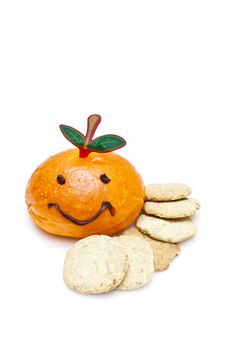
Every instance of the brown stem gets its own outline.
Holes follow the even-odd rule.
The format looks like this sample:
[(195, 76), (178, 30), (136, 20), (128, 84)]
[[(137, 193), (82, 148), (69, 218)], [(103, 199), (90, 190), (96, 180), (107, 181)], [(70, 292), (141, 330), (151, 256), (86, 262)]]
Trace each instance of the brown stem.
[(87, 124), (87, 130), (85, 140), (83, 147), (85, 149), (91, 141), (98, 126), (101, 120), (101, 119), (100, 115), (94, 114), (90, 116), (89, 116)]

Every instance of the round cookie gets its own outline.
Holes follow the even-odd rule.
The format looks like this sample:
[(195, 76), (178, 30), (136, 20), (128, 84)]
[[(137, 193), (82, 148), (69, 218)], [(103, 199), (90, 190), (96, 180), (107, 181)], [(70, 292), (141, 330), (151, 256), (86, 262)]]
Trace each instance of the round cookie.
[(153, 217), (142, 214), (138, 219), (136, 225), (141, 232), (161, 241), (175, 243), (183, 241), (193, 236), (196, 232), (196, 228), (193, 222), (189, 218), (177, 219), (170, 220)]
[(186, 198), (187, 197), (192, 193), (192, 191), (190, 187), (184, 184), (178, 183), (173, 183), (169, 184), (153, 184), (145, 186), (145, 190), (146, 200), (159, 201), (168, 201)]
[(148, 243), (143, 239), (138, 237), (128, 236), (121, 236), (119, 237), (115, 237), (115, 240), (119, 242), (123, 245), (126, 251), (128, 258), (128, 269), (124, 278), (122, 282), (118, 287), (118, 289), (123, 290), (127, 290), (136, 289), (141, 287), (148, 283), (151, 279), (153, 275), (154, 271), (153, 254), (152, 249), (149, 243)]
[(114, 239), (103, 235), (94, 235), (81, 240), (74, 244), (68, 251), (65, 259), (63, 272), (64, 280), (68, 287), (85, 294), (96, 294), (110, 291), (116, 288), (122, 281), (126, 273), (128, 266), (127, 256), (124, 247)]
[(183, 199), (175, 201), (165, 202), (146, 202), (144, 208), (145, 213), (163, 218), (181, 218), (190, 216), (196, 213), (197, 209), (198, 211), (200, 207), (200, 205), (197, 200), (189, 198), (187, 199)]
[(180, 254), (180, 248), (178, 244), (174, 243), (169, 243), (156, 240), (142, 233), (137, 228), (133, 228), (125, 231), (121, 234), (123, 235), (139, 237), (145, 239), (151, 246), (153, 251), (154, 259), (154, 270), (160, 272), (165, 270), (169, 267), (171, 262), (175, 257), (176, 256)]

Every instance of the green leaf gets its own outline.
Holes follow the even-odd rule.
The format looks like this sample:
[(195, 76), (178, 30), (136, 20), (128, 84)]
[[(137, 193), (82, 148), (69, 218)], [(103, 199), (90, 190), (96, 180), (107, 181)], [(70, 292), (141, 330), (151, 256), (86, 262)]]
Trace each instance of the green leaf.
[(69, 126), (65, 125), (60, 125), (60, 128), (63, 134), (70, 142), (76, 146), (83, 146), (85, 139), (84, 141), (84, 136), (77, 130)]
[(98, 152), (103, 152), (112, 151), (120, 148), (126, 145), (126, 141), (122, 138), (119, 136), (115, 135), (112, 135), (108, 134), (110, 135), (104, 135), (97, 138), (92, 141), (87, 147), (89, 149)]

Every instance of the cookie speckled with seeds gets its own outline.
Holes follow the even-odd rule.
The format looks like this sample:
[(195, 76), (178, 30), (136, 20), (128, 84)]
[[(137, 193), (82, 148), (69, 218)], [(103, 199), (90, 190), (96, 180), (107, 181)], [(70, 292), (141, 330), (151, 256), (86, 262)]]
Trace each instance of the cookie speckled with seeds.
[(168, 201), (186, 198), (187, 197), (192, 193), (192, 191), (190, 187), (184, 184), (178, 183), (172, 183), (170, 184), (153, 184), (145, 186), (145, 192), (146, 198), (147, 200), (158, 201)]
[(138, 219), (136, 225), (139, 230), (144, 233), (155, 239), (160, 240), (166, 242), (175, 243), (180, 242), (186, 240), (191, 237), (196, 233), (196, 228), (193, 222), (189, 218), (175, 219), (163, 219), (150, 216), (142, 214)]
[(148, 283), (152, 278), (154, 271), (153, 252), (150, 244), (143, 239), (138, 237), (128, 236), (122, 236), (118, 237), (114, 237), (116, 241), (123, 245), (126, 250), (127, 255), (128, 259), (128, 269), (124, 278), (122, 282), (118, 287), (118, 289), (123, 290), (127, 290), (136, 289), (141, 287)]
[(185, 199), (167, 202), (149, 202), (151, 201), (146, 202), (144, 207), (145, 213), (163, 218), (181, 218), (190, 216), (194, 214), (199, 210), (200, 206), (199, 202), (198, 201), (194, 199), (188, 198), (189, 199)]
[(96, 294), (110, 291), (116, 288), (122, 281), (126, 273), (128, 266), (127, 255), (124, 247), (114, 239), (106, 236), (94, 235), (81, 240), (74, 244), (68, 252), (65, 259), (63, 272), (64, 280), (68, 287), (84, 294)]
[(160, 272), (165, 270), (169, 267), (171, 262), (175, 257), (176, 256), (180, 254), (180, 248), (178, 244), (174, 243), (169, 243), (156, 240), (142, 233), (136, 228), (132, 228), (123, 232), (122, 235), (139, 237), (140, 238), (145, 239), (151, 246), (153, 251), (154, 259), (154, 267), (155, 271), (159, 271)]

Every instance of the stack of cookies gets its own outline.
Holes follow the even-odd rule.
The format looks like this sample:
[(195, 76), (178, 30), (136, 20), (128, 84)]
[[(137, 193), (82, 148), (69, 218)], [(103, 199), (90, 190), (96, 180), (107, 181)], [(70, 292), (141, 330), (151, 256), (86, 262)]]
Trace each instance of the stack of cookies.
[(94, 294), (110, 292), (115, 289), (122, 290), (130, 290), (139, 288), (148, 283), (152, 278), (155, 271), (163, 271), (168, 268), (173, 258), (181, 252), (178, 243), (187, 239), (194, 235), (196, 231), (196, 227), (190, 218), (200, 207), (199, 203), (194, 199), (188, 198), (192, 191), (187, 185), (181, 184), (154, 184), (146, 186), (146, 201), (144, 207), (145, 214), (140, 215), (136, 223), (136, 227), (126, 230), (119, 236), (111, 237), (94, 235), (78, 241), (67, 253), (64, 265), (63, 275), (65, 282), (70, 288), (85, 294)]
[(144, 207), (145, 214), (142, 214), (138, 219), (136, 225), (139, 230), (143, 233), (150, 236), (152, 238), (165, 242), (175, 243), (183, 241), (191, 237), (196, 233), (196, 229), (195, 225), (190, 218), (193, 215), (199, 210), (200, 206), (197, 200), (191, 198), (187, 198), (191, 193), (192, 191), (190, 187), (184, 184), (154, 184), (146, 186), (146, 201)]

